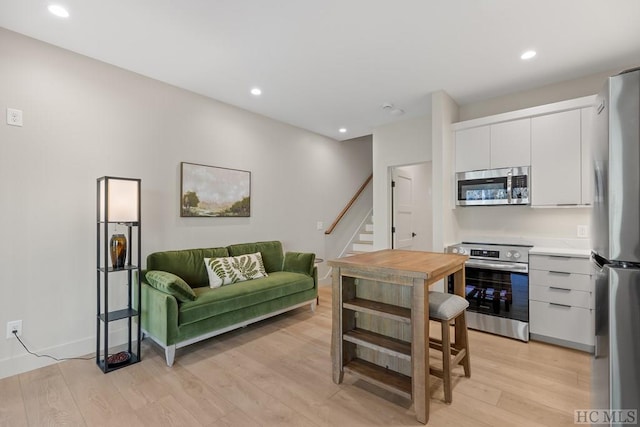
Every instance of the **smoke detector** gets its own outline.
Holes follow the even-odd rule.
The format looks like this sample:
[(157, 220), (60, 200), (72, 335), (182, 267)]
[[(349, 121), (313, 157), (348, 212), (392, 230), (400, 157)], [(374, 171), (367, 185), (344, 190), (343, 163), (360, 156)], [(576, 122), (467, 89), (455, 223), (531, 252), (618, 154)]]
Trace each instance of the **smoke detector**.
[(382, 104), (382, 109), (392, 116), (399, 116), (404, 114), (405, 112), (404, 110), (395, 106), (391, 103), (390, 102), (386, 102)]

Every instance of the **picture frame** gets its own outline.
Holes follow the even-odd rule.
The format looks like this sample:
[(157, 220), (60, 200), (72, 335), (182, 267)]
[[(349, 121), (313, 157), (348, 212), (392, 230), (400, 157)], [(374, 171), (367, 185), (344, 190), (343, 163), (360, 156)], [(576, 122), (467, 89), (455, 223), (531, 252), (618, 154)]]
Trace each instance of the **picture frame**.
[(242, 170), (184, 162), (181, 162), (180, 213), (180, 217), (250, 217), (251, 177), (251, 172)]

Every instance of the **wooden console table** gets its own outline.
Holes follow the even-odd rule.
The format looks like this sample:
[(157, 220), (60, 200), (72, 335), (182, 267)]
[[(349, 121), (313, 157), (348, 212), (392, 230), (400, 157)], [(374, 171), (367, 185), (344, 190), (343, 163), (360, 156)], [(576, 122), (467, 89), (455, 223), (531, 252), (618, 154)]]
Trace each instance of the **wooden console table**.
[[(426, 424), (429, 418), (429, 320), (428, 286), (450, 275), (454, 276), (454, 292), (464, 297), (465, 281), (464, 264), (468, 257), (462, 255), (400, 250), (382, 250), (328, 261), (332, 269), (332, 353), (333, 381), (337, 384), (342, 383), (344, 371), (412, 400), (418, 421)], [(456, 342), (462, 339), (462, 331), (455, 330)]]

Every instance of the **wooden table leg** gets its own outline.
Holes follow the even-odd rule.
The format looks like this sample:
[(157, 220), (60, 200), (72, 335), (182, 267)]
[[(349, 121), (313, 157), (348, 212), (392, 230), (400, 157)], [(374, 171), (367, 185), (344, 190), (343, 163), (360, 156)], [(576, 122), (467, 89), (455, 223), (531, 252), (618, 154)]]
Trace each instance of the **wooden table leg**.
[(412, 397), (417, 419), (421, 423), (426, 424), (429, 419), (430, 393), (429, 362), (429, 321), (428, 282), (423, 280), (414, 279), (411, 316), (412, 318)]
[(342, 342), (342, 311), (341, 306), (342, 290), (340, 272), (340, 268), (334, 267), (332, 271), (332, 343), (331, 347), (332, 365), (333, 381), (337, 384), (342, 383), (344, 374), (342, 363), (343, 359)]
[[(465, 271), (464, 266), (462, 268), (453, 274), (454, 286), (454, 293), (464, 298), (465, 298)], [(459, 349), (461, 345), (465, 343), (466, 339), (466, 334), (464, 325), (460, 322), (456, 321), (455, 324), (455, 347)]]

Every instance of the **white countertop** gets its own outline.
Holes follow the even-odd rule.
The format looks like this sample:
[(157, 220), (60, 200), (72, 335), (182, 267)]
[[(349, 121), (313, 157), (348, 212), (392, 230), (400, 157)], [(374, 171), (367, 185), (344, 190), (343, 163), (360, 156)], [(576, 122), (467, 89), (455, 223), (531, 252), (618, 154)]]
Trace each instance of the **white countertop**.
[(550, 247), (534, 246), (529, 252), (530, 255), (540, 255), (563, 256), (567, 256), (585, 258), (590, 258), (590, 250), (586, 249), (570, 248), (558, 248)]

